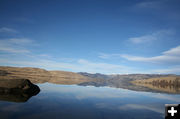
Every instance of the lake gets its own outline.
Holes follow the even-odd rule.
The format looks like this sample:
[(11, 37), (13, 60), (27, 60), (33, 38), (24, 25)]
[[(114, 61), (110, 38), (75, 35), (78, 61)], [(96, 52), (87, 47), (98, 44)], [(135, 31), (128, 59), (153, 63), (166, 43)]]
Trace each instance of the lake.
[(38, 84), (41, 90), (39, 94), (30, 98), (27, 102), (10, 102), (3, 100), (0, 101), (0, 118), (3, 119), (63, 119), (164, 119), (165, 104), (180, 104), (180, 95), (176, 94), (154, 93), (150, 92), (134, 91), (125, 89), (108, 87), (81, 86), (75, 85), (62, 85), (47, 83), (43, 84)]

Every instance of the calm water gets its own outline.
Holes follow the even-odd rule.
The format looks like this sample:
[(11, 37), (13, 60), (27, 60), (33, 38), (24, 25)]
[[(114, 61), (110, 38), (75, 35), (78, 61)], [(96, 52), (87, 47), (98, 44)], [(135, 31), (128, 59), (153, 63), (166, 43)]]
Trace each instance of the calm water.
[(17, 103), (5, 101), (0, 101), (0, 118), (3, 119), (25, 119), (23, 118), (30, 119), (164, 119), (164, 104), (173, 103), (180, 103), (180, 95), (163, 94), (159, 93), (141, 92), (132, 91), (124, 89), (111, 88), (107, 87), (98, 87), (88, 86), (88, 87), (73, 85), (59, 85), (46, 83), (44, 84), (38, 84), (42, 91), (38, 95), (31, 97), (27, 102), (23, 103)]

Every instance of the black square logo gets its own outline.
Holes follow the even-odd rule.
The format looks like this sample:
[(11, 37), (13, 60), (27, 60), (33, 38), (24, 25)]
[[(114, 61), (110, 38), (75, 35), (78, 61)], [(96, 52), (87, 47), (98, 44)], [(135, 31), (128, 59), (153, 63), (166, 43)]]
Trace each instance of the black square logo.
[(180, 104), (165, 104), (165, 119), (180, 119)]

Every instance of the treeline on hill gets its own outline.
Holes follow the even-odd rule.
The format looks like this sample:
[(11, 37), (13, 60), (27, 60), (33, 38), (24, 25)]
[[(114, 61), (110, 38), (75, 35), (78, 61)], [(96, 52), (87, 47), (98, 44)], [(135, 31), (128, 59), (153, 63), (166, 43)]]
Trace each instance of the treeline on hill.
[(174, 80), (168, 80), (170, 81), (166, 80), (154, 80), (151, 82), (150, 83), (155, 86), (165, 87), (169, 86), (176, 87), (180, 87), (180, 77), (177, 77), (179, 78), (175, 78)]
[(133, 81), (133, 83), (144, 84), (151, 84), (151, 85), (164, 88), (168, 86), (175, 88), (176, 88), (180, 87), (180, 77), (162, 77), (160, 78), (154, 78), (142, 80), (137, 80)]

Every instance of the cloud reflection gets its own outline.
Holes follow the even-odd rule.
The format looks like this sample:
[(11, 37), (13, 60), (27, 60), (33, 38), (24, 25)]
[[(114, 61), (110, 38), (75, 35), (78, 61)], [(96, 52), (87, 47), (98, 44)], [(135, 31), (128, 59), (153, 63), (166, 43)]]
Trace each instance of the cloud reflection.
[(107, 87), (98, 87), (98, 88), (93, 86), (89, 86), (83, 87), (85, 86), (69, 85), (59, 85), (46, 83), (44, 84), (39, 85), (41, 89), (47, 92), (54, 92), (61, 93), (72, 94), (74, 95), (76, 99), (80, 99), (81, 101), (81, 99), (92, 98), (128, 98), (133, 97), (133, 95), (129, 95), (129, 93), (133, 93), (131, 91), (124, 89), (119, 89)]
[(133, 104), (125, 104), (127, 105), (120, 106), (119, 109), (122, 110), (135, 110), (133, 109), (138, 110), (147, 110), (159, 113), (164, 114), (164, 111), (162, 107), (161, 106), (151, 105), (147, 105)]

